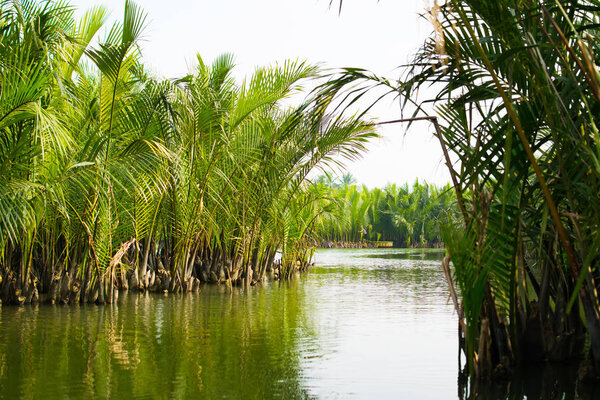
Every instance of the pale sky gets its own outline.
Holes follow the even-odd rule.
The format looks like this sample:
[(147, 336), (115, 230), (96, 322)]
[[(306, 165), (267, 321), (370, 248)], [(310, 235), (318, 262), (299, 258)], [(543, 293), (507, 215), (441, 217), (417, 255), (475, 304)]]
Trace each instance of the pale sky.
[[(257, 67), (288, 59), (300, 59), (329, 68), (342, 67), (362, 67), (391, 79), (399, 78), (397, 67), (407, 63), (431, 31), (430, 23), (420, 15), (428, 4), (425, 0), (346, 0), (340, 16), (336, 7), (329, 9), (329, 0), (138, 0), (137, 2), (148, 14), (142, 49), (145, 64), (161, 77), (174, 78), (186, 74), (193, 65), (197, 52), (208, 64), (220, 53), (233, 53), (237, 64), (236, 75), (240, 81)], [(417, 179), (439, 184), (447, 183), (450, 179), (442, 159), (442, 153), (429, 125), (422, 122), (412, 126), (408, 133), (400, 125), (390, 125), (378, 131), (384, 138), (373, 141), (363, 159), (346, 166), (359, 182), (371, 187), (383, 187), (386, 183), (411, 184)], [(110, 10), (112, 19), (122, 19), (123, 0), (71, 0), (80, 12), (94, 5), (103, 5)], [(380, 121), (400, 118), (400, 109), (389, 100), (373, 109), (370, 116)]]

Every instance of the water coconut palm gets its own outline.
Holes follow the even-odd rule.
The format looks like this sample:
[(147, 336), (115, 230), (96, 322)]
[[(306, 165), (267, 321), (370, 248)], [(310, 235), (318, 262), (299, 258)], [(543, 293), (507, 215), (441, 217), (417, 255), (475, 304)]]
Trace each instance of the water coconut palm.
[(142, 65), (139, 42), (144, 33), (146, 14), (132, 2), (126, 0), (122, 22), (116, 22), (95, 46), (90, 45), (107, 19), (105, 9), (93, 8), (77, 20), (67, 2), (0, 2), (0, 125), (2, 161), (0, 167), (0, 220), (0, 298), (9, 303), (35, 302), (41, 297), (51, 302), (112, 302), (120, 289), (180, 291), (196, 289), (201, 281), (253, 284), (263, 278), (266, 270), (273, 269), (276, 250), (284, 250), (278, 278), (289, 276), (306, 262), (310, 217), (300, 218), (314, 200), (306, 177), (313, 168), (338, 156), (351, 158), (360, 155), (367, 140), (375, 135), (373, 127), (356, 117), (344, 118), (331, 112), (330, 99), (312, 98), (296, 107), (284, 107), (280, 101), (300, 90), (303, 81), (319, 77), (319, 69), (299, 61), (258, 69), (248, 80), (239, 84), (232, 78), (233, 56), (223, 54), (209, 66), (199, 56), (197, 68), (188, 76), (172, 81), (155, 80)]

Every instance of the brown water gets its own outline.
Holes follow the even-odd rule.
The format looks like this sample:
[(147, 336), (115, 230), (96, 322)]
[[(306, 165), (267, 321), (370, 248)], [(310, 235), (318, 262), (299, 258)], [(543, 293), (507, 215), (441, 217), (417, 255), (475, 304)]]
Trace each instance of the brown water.
[(192, 399), (306, 399), (416, 399), (499, 398), (521, 399), (544, 398), (594, 398), (594, 388), (584, 390), (575, 386), (573, 368), (557, 370), (536, 369), (524, 379), (501, 385), (483, 385), (467, 393), (458, 384), (456, 317), (452, 311), (440, 265), (441, 253), (400, 250), (324, 250), (317, 253), (315, 266), (309, 274), (287, 283), (273, 283), (246, 291), (206, 285), (199, 294), (171, 295), (126, 294), (114, 305), (0, 307), (0, 399)]

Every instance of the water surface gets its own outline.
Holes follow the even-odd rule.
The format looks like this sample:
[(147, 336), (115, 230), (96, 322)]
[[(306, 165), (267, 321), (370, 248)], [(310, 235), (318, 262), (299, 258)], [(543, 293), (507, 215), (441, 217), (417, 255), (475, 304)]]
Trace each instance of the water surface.
[[(458, 385), (457, 324), (440, 267), (441, 253), (437, 251), (386, 249), (320, 250), (316, 256), (316, 264), (309, 274), (287, 283), (269, 283), (264, 287), (246, 290), (204, 285), (200, 293), (181, 295), (126, 294), (121, 296), (117, 304), (109, 305), (0, 307), (0, 399), (102, 399), (106, 398), (143, 399), (353, 399), (464, 399), (468, 396)], [(572, 368), (560, 375), (567, 388), (551, 386), (548, 390), (557, 396), (540, 396), (555, 372), (538, 372), (539, 377), (519, 385), (482, 386), (471, 390), (471, 398), (576, 398)], [(595, 398), (589, 390), (583, 398)]]

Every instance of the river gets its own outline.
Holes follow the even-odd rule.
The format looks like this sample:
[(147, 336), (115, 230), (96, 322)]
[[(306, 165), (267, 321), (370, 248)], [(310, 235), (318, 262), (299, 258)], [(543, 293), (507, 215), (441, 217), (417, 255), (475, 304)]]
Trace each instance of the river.
[[(218, 286), (203, 286), (199, 293), (178, 295), (122, 294), (117, 304), (102, 306), (0, 306), (0, 399), (314, 399), (454, 399), (467, 397), (458, 384), (457, 322), (440, 267), (440, 251), (359, 249), (355, 250), (319, 250), (310, 272), (290, 282), (273, 282), (248, 290)], [(473, 398), (536, 398), (543, 395), (545, 375), (540, 375), (531, 382), (470, 390)], [(556, 398), (587, 398), (599, 392), (588, 391), (577, 397), (572, 373), (561, 371), (558, 376), (566, 376)]]

